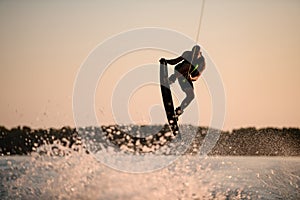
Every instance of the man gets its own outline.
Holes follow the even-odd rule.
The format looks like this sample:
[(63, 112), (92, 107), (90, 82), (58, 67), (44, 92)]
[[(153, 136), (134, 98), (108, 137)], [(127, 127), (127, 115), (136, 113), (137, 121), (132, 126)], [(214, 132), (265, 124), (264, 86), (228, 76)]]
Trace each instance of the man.
[(205, 67), (205, 59), (202, 54), (201, 49), (199, 45), (195, 45), (192, 49), (192, 51), (186, 51), (180, 56), (174, 59), (166, 60), (168, 59), (162, 58), (160, 60), (161, 63), (166, 63), (172, 65), (176, 65), (175, 67), (174, 74), (172, 74), (169, 78), (170, 84), (174, 83), (174, 82), (178, 79), (180, 87), (186, 95), (185, 99), (184, 99), (179, 107), (175, 109), (175, 114), (178, 116), (182, 114), (184, 110), (191, 102), (194, 98), (195, 97), (193, 85), (193, 81), (197, 81), (203, 71), (204, 71)]

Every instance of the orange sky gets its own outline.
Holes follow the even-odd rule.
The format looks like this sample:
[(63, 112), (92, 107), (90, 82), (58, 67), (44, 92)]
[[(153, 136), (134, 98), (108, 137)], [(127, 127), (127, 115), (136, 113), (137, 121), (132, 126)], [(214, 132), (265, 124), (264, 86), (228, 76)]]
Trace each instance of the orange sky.
[[(57, 1), (29, 1), (23, 2), (13, 1), (0, 1), (0, 52), (0, 79), (1, 103), (0, 124), (8, 127), (20, 125), (27, 125), (35, 127), (58, 127), (66, 125), (74, 126), (72, 110), (72, 97), (74, 82), (79, 68), (89, 54), (97, 45), (113, 35), (136, 28), (147, 27), (159, 27), (175, 30), (192, 38), (196, 38), (202, 1), (137, 1), (139, 0), (105, 2)], [(218, 68), (226, 91), (226, 114), (224, 130), (248, 126), (275, 126), (280, 127), (287, 126), (300, 127), (300, 95), (299, 91), (300, 81), (300, 12), (300, 0), (227, 0), (206, 0), (199, 42), (206, 50)], [(120, 76), (138, 65), (157, 62), (159, 57), (173, 57), (173, 55), (158, 51), (143, 50), (124, 56), (112, 63), (111, 70), (101, 82), (99, 88)], [(149, 86), (135, 93), (128, 107), (136, 123), (147, 123), (149, 119), (147, 107), (160, 102), (159, 92), (155, 93), (155, 86)], [(201, 113), (201, 125), (209, 125), (211, 113), (210, 97), (204, 82), (201, 80), (195, 83), (196, 93)], [(111, 122), (107, 100), (101, 100), (101, 91), (96, 90), (96, 110), (97, 116)], [(142, 105), (138, 110), (134, 106), (136, 102)], [(148, 93), (152, 93), (148, 98), (144, 95)], [(121, 64), (123, 71), (118, 68)]]

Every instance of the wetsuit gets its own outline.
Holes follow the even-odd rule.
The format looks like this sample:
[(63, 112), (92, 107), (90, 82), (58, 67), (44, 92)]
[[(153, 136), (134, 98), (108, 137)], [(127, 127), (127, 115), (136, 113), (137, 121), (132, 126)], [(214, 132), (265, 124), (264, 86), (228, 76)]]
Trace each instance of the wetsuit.
[[(204, 70), (205, 66), (205, 59), (202, 55), (202, 53), (200, 58), (192, 58), (192, 51), (185, 51), (180, 58), (182, 59), (177, 59), (177, 61), (182, 60), (184, 60), (183, 61), (176, 65), (175, 68), (175, 73), (178, 78), (178, 80), (182, 90), (184, 91), (189, 88), (192, 87), (193, 89), (193, 84), (191, 80), (189, 79), (189, 75), (191, 75), (191, 77), (195, 77), (197, 76)], [(175, 58), (174, 61), (176, 60)]]

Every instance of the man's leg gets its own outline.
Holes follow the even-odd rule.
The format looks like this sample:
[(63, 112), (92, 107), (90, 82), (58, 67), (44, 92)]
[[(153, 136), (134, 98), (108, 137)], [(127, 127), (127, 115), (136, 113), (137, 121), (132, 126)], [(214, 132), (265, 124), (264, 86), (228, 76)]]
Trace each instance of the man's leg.
[(192, 82), (187, 80), (183, 77), (181, 78), (179, 78), (179, 83), (184, 93), (185, 91), (186, 96), (184, 100), (182, 102), (180, 106), (175, 109), (175, 112), (177, 116), (181, 115), (186, 107), (189, 105), (194, 98), (195, 96), (194, 91), (193, 84)]
[(195, 90), (191, 87), (188, 88), (184, 90), (186, 91), (184, 91), (186, 95), (185, 99), (183, 100), (180, 107), (182, 111), (189, 105), (194, 98), (195, 96), (194, 91)]
[(174, 73), (169, 77), (169, 83), (171, 84), (175, 82), (178, 77), (179, 79), (180, 75), (181, 77), (182, 75), (179, 70), (180, 70), (182, 66), (181, 62), (180, 64), (176, 65), (174, 69)]

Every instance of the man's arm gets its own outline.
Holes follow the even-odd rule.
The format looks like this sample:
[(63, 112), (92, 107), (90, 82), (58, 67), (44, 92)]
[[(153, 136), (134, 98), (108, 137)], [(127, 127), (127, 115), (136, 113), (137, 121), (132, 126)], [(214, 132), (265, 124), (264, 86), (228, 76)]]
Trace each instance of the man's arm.
[(180, 62), (184, 59), (184, 58), (180, 56), (174, 59), (166, 60), (167, 64), (174, 65)]
[(203, 67), (201, 70), (202, 71), (198, 71), (200, 72), (195, 76), (193, 78), (190, 74), (190, 77), (189, 77), (191, 81), (197, 81), (198, 79), (201, 75), (205, 68), (205, 63)]
[(159, 60), (161, 64), (162, 63), (166, 63), (172, 65), (174, 65), (178, 63), (184, 59), (184, 57), (183, 59), (180, 55), (180, 57), (173, 59), (168, 60), (164, 58), (162, 58)]
[(174, 65), (180, 62), (186, 58), (188, 56), (189, 52), (187, 51), (185, 51), (182, 55), (176, 58), (168, 60), (164, 58), (161, 58), (160, 61), (161, 63), (166, 62), (167, 64)]

